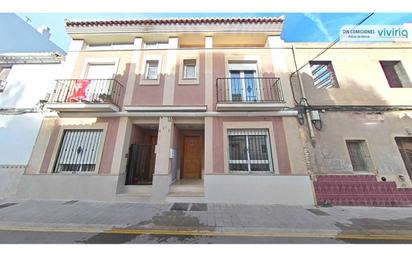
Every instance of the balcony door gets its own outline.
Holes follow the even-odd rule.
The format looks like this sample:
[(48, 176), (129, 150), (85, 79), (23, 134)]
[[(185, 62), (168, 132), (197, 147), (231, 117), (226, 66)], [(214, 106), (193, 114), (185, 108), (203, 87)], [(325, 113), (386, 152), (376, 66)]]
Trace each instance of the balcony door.
[(103, 102), (110, 99), (113, 85), (113, 78), (115, 71), (115, 63), (103, 63), (101, 64), (88, 64), (87, 71), (85, 78), (90, 81), (88, 87), (87, 94), (88, 98), (92, 101)]
[(113, 63), (107, 63), (99, 64), (95, 63), (97, 64), (88, 64), (88, 66), (86, 78), (89, 79), (112, 79), (113, 77), (115, 64)]
[(257, 78), (257, 70), (256, 63), (229, 63), (229, 72), (230, 76), (229, 89), (230, 100), (234, 102), (255, 102), (260, 100), (259, 85)]

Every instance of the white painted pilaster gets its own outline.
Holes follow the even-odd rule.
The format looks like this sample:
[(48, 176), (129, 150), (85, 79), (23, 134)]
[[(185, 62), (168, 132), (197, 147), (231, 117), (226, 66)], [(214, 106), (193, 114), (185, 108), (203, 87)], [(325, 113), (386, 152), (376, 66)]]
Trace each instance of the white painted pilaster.
[(212, 52), (213, 44), (213, 38), (211, 37), (205, 37), (205, 102), (207, 106), (207, 110), (209, 111), (213, 110), (213, 50)]
[(155, 151), (156, 155), (155, 165), (155, 169), (153, 177), (152, 189), (152, 193), (151, 197), (152, 201), (164, 201), (169, 191), (172, 180), (172, 175), (171, 170), (172, 166), (172, 162), (170, 154), (170, 150), (172, 146), (174, 127), (173, 121), (171, 117), (160, 117), (158, 135), (158, 139)]
[(135, 38), (133, 46), (134, 50), (132, 54), (131, 62), (128, 76), (126, 88), (125, 90), (124, 105), (131, 105), (133, 93), (134, 93), (135, 84), (136, 76), (139, 72), (141, 69), (141, 50), (143, 43), (143, 39), (141, 38)]
[[(208, 111), (213, 110), (213, 50), (212, 52), (213, 44), (213, 37), (205, 37), (205, 89), (205, 102), (207, 106)], [(213, 173), (213, 144), (210, 142), (213, 142), (213, 117), (205, 117), (204, 134), (204, 141), (206, 142), (204, 145), (205, 162), (204, 166), (204, 174)]]
[(111, 174), (118, 175), (124, 173), (126, 169), (127, 160), (126, 156), (130, 143), (131, 134), (132, 130), (132, 124), (128, 117), (120, 117), (119, 125), (117, 133), (115, 146), (113, 154), (113, 158), (111, 170)]
[(170, 37), (169, 40), (169, 50), (168, 50), (166, 63), (165, 70), (165, 80), (164, 84), (163, 103), (165, 105), (172, 105), (174, 101), (175, 82), (176, 66), (176, 54), (177, 54), (176, 50), (172, 50), (178, 48), (178, 38), (176, 37)]
[(171, 162), (169, 153), (172, 146), (173, 134), (174, 127), (172, 117), (160, 117), (159, 124), (158, 135), (158, 139), (155, 152), (156, 152), (155, 170), (153, 174), (169, 174), (171, 167)]

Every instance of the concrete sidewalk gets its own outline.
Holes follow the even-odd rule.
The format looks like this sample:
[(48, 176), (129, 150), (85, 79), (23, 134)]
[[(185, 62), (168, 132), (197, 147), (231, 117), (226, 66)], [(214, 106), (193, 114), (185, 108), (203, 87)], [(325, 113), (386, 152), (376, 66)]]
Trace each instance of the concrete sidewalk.
[(346, 207), (315, 208), (311, 206), (250, 205), (214, 204), (187, 204), (181, 203), (153, 204), (105, 202), (71, 201), (13, 201), (1, 200), (0, 205), (0, 230), (18, 231), (75, 232), (149, 234), (188, 235), (223, 236), (256, 236), (350, 238), (412, 239), (412, 208), (390, 208)]

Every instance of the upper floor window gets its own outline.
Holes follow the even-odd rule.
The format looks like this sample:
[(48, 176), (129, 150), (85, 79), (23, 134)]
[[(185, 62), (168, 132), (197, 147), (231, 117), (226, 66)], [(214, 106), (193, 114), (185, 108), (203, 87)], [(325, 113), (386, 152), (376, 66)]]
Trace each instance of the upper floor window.
[(196, 79), (197, 76), (196, 71), (196, 59), (187, 59), (189, 60), (184, 60), (183, 63), (184, 68), (183, 69), (183, 79)]
[(158, 78), (159, 60), (148, 60), (146, 61), (145, 74), (145, 79), (154, 80), (158, 79)]
[(87, 50), (112, 50), (129, 49), (133, 49), (134, 46), (133, 43), (108, 43), (106, 44), (91, 44), (87, 45)]
[(179, 69), (179, 79), (178, 83), (181, 85), (199, 85), (200, 69), (200, 54), (182, 54), (181, 56), (180, 54)]
[(144, 44), (144, 48), (149, 49), (157, 49), (168, 48), (168, 42), (145, 42)]
[(390, 87), (395, 88), (412, 87), (411, 83), (407, 74), (401, 62), (399, 61), (380, 61), (381, 66), (383, 70)]
[(372, 171), (373, 167), (372, 162), (367, 145), (365, 140), (347, 140), (346, 143), (348, 150), (351, 162), (353, 169), (353, 171)]
[(11, 67), (0, 67), (0, 93), (2, 93), (5, 89), (7, 81), (6, 83), (6, 81), (9, 74), (11, 70)]
[(319, 89), (322, 88), (330, 88), (334, 87), (337, 88), (339, 87), (337, 81), (336, 77), (331, 61), (311, 61), (309, 62), (311, 69), (315, 87)]

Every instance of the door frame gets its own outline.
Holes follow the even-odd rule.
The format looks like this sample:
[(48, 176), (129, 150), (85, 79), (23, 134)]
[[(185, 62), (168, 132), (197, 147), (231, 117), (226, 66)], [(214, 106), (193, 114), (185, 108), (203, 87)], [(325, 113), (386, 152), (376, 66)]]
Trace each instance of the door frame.
[(200, 142), (201, 147), (200, 148), (200, 156), (199, 154), (200, 160), (200, 170), (198, 179), (202, 179), (203, 177), (202, 171), (203, 165), (203, 161), (204, 161), (203, 157), (203, 153), (204, 143), (203, 138), (201, 134), (187, 133), (189, 134), (183, 134), (181, 137), (181, 148), (180, 167), (180, 171), (178, 177), (180, 179), (184, 179), (183, 175), (184, 175), (183, 165), (184, 163), (184, 156), (185, 138), (188, 137), (198, 137)]
[(403, 154), (402, 156), (401, 150), (404, 150), (403, 149), (402, 144), (403, 142), (407, 142), (408, 140), (411, 144), (412, 142), (412, 137), (404, 136), (396, 136), (394, 137), (395, 141), (398, 151), (401, 156), (401, 159), (406, 171), (406, 175), (408, 175), (410, 181), (412, 181), (412, 172), (411, 170), (411, 175), (408, 170), (408, 166), (404, 159)]

